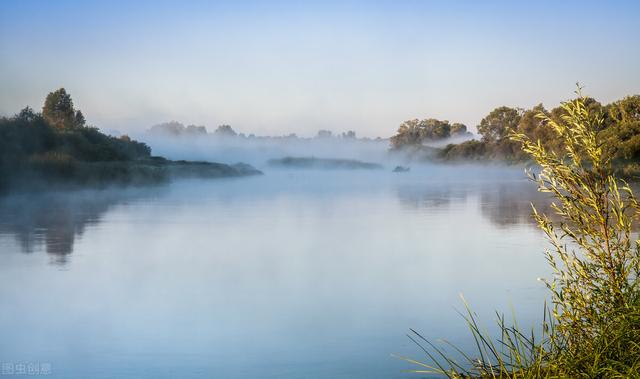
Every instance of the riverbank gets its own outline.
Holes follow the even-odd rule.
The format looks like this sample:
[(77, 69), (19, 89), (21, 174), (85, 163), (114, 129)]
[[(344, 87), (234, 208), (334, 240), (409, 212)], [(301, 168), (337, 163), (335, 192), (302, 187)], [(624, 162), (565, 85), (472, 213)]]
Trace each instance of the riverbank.
[(374, 170), (381, 169), (384, 167), (379, 164), (350, 159), (321, 158), (311, 157), (292, 157), (290, 156), (279, 159), (272, 159), (267, 162), (270, 166), (295, 169), (310, 169), (333, 170), (353, 170), (357, 169)]
[(31, 160), (15, 166), (0, 179), (0, 189), (3, 193), (18, 191), (42, 191), (54, 188), (59, 189), (70, 188), (102, 188), (114, 186), (138, 186), (162, 184), (176, 178), (223, 178), (262, 175), (262, 172), (247, 164), (240, 163), (231, 165), (221, 163), (198, 161), (174, 161), (159, 157), (149, 157), (151, 158), (131, 161), (116, 161), (88, 162), (66, 159)]

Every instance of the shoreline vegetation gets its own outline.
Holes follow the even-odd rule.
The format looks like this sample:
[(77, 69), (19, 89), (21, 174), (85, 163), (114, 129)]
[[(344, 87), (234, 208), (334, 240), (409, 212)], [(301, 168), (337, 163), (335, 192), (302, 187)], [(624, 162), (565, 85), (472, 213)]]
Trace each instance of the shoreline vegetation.
[[(509, 325), (502, 314), (497, 313), (498, 337), (492, 335), (479, 325), (476, 315), (464, 301), (466, 312), (463, 316), (478, 350), (467, 353), (446, 342), (441, 345), (432, 342), (413, 329), (408, 336), (426, 356), (426, 361), (404, 357), (399, 357), (418, 367), (414, 373), (438, 374), (450, 378), (531, 378), (640, 378), (640, 247), (636, 232), (640, 218), (640, 204), (628, 184), (616, 176), (613, 165), (618, 152), (609, 148), (602, 132), (608, 128), (618, 130), (623, 127), (617, 123), (607, 125), (606, 115), (593, 107), (591, 99), (583, 96), (578, 88), (578, 98), (562, 104), (560, 117), (555, 119), (541, 109), (534, 117), (551, 133), (547, 145), (523, 132), (511, 131), (505, 137), (541, 168), (538, 173), (529, 172), (530, 179), (536, 183), (539, 191), (550, 195), (554, 201), (549, 215), (533, 208), (533, 218), (550, 243), (544, 255), (551, 269), (551, 278), (541, 280), (547, 287), (547, 297), (552, 304), (543, 308), (544, 317), (539, 329), (522, 330), (515, 319)], [(638, 99), (627, 98), (615, 106), (628, 111), (628, 105)], [(640, 108), (634, 108), (636, 120)], [(457, 353), (453, 355), (446, 348), (451, 348)]]
[(162, 157), (152, 156), (150, 147), (125, 135), (114, 137), (101, 133), (97, 128), (87, 125), (82, 111), (75, 109), (70, 95), (62, 88), (47, 95), (41, 114), (28, 107), (12, 117), (0, 117), (0, 192), (15, 190), (44, 190), (52, 188), (89, 186), (100, 187), (115, 185), (142, 185), (162, 183), (176, 177), (221, 178), (263, 174), (249, 165), (240, 163), (233, 165), (200, 161), (172, 161)]
[[(477, 127), (482, 139), (474, 140), (465, 125), (432, 119), (405, 121), (390, 140), (392, 153), (398, 153), (417, 161), (438, 162), (501, 162), (513, 164), (532, 163), (539, 167), (529, 175), (541, 192), (549, 194), (555, 201), (547, 214), (533, 209), (533, 218), (551, 245), (545, 254), (554, 275), (545, 282), (551, 304), (543, 309), (545, 315), (539, 330), (523, 331), (516, 323), (508, 325), (503, 315), (498, 314), (499, 340), (488, 334), (478, 324), (477, 317), (468, 307), (465, 320), (478, 349), (473, 355), (451, 346), (458, 354), (454, 357), (412, 329), (410, 337), (428, 357), (426, 362), (408, 358), (402, 358), (419, 367), (415, 373), (439, 374), (451, 378), (640, 378), (640, 243), (635, 232), (640, 226), (640, 203), (627, 183), (619, 177), (635, 177), (640, 171), (640, 95), (629, 96), (604, 106), (592, 98), (582, 96), (580, 88), (575, 98), (550, 111), (540, 105), (528, 110), (500, 106), (484, 118)], [(41, 112), (37, 113), (28, 107), (11, 117), (0, 117), (0, 192), (14, 190), (38, 190), (86, 186), (95, 187), (156, 184), (180, 177), (215, 178), (260, 175), (261, 171), (242, 163), (232, 165), (202, 161), (174, 161), (151, 155), (151, 147), (128, 136), (110, 136), (87, 124), (82, 112), (74, 108), (71, 96), (62, 88), (48, 94)], [(269, 166), (291, 169), (348, 170), (380, 170), (383, 165), (352, 159), (317, 158), (313, 156), (287, 156), (267, 161)], [(159, 133), (207, 135), (205, 127), (166, 124), (153, 131)], [(223, 125), (213, 134), (227, 138), (271, 138), (238, 136), (229, 125)], [(328, 131), (321, 131), (316, 138), (325, 139), (356, 140), (355, 133), (349, 132), (334, 138)], [(454, 139), (466, 141), (441, 147), (429, 146)], [(408, 172), (409, 167), (397, 166), (393, 172)]]
[[(286, 145), (316, 142), (332, 146), (349, 143), (388, 143), (389, 157), (406, 162), (448, 164), (466, 163), (524, 165), (534, 163), (528, 155), (523, 152), (520, 143), (509, 138), (510, 132), (521, 133), (535, 141), (539, 140), (544, 147), (551, 151), (560, 151), (562, 146), (547, 122), (536, 116), (542, 113), (551, 120), (559, 121), (567, 114), (561, 105), (548, 111), (541, 103), (529, 109), (502, 106), (493, 110), (483, 118), (477, 126), (478, 135), (471, 134), (465, 124), (430, 118), (408, 120), (402, 123), (391, 138), (359, 138), (353, 130), (335, 134), (329, 130), (319, 130), (314, 137), (306, 138), (291, 134), (280, 136), (260, 136), (238, 132), (229, 125), (220, 125), (210, 133), (205, 126), (186, 125), (173, 121), (155, 125), (147, 131), (148, 135), (155, 137), (198, 139), (211, 137), (220, 142), (232, 146), (241, 145), (265, 147), (261, 145), (251, 145), (251, 143), (281, 143)], [(612, 165), (617, 175), (627, 178), (640, 178), (640, 95), (631, 95), (605, 105), (590, 97), (584, 99), (586, 107), (595, 114), (602, 114), (603, 121), (596, 132), (603, 147), (612, 158)], [(293, 154), (282, 159), (297, 158), (314, 158), (303, 154)], [(307, 163), (300, 161), (301, 166)]]
[(148, 135), (158, 137), (183, 138), (192, 138), (213, 137), (223, 139), (235, 139), (241, 141), (282, 141), (286, 142), (297, 141), (306, 141), (315, 140), (334, 141), (339, 140), (343, 141), (374, 142), (379, 142), (388, 140), (380, 137), (373, 138), (363, 137), (358, 137), (355, 131), (350, 130), (340, 133), (335, 133), (329, 130), (323, 129), (318, 130), (315, 136), (311, 137), (301, 137), (294, 133), (283, 135), (275, 135), (267, 136), (256, 135), (252, 133), (248, 134), (234, 130), (230, 125), (226, 124), (220, 125), (211, 132), (203, 125), (186, 125), (174, 120), (151, 126), (146, 132)]
[[(548, 111), (541, 103), (530, 109), (526, 109), (503, 106), (496, 108), (483, 118), (477, 127), (480, 139), (472, 138), (465, 125), (432, 119), (422, 120), (409, 120), (402, 123), (390, 140), (390, 151), (396, 153), (406, 153), (411, 159), (433, 162), (447, 163), (464, 162), (498, 162), (510, 164), (524, 164), (532, 162), (531, 157), (521, 149), (521, 143), (510, 138), (511, 133), (522, 134), (534, 141), (540, 141), (541, 145), (551, 152), (560, 152), (564, 146), (562, 139), (558, 138), (549, 121), (561, 122), (567, 114), (565, 107), (561, 105)], [(590, 97), (583, 98), (584, 106), (593, 114), (602, 116), (602, 122), (594, 131), (602, 147), (612, 159), (613, 166), (618, 174), (625, 177), (640, 177), (640, 95), (632, 95), (605, 105)], [(467, 140), (455, 143), (449, 143), (455, 138)], [(435, 144), (444, 145), (440, 147), (432, 146)], [(546, 118), (538, 117), (543, 114)]]
[(267, 163), (271, 166), (290, 169), (306, 169), (329, 170), (379, 170), (384, 167), (380, 164), (351, 159), (335, 159), (327, 158), (305, 157), (292, 157), (290, 156), (279, 159), (270, 159)]

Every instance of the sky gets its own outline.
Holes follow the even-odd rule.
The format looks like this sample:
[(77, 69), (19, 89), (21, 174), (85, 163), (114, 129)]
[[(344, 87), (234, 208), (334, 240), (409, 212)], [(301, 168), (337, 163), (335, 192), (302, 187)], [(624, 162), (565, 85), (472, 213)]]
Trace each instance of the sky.
[(103, 129), (138, 133), (157, 123), (174, 120), (187, 124), (205, 125), (210, 130), (224, 123), (241, 132), (263, 135), (295, 134), (312, 137), (320, 128), (340, 132), (353, 129), (359, 136), (390, 137), (402, 121), (414, 118), (435, 118), (465, 123), (472, 129), (494, 108), (504, 105), (527, 108), (543, 102), (549, 108), (571, 97), (579, 80), (587, 94), (605, 103), (640, 92), (640, 1), (284, 1), (58, 1), (4, 0), (0, 2), (0, 115), (12, 115), (27, 105), (40, 110), (47, 93), (64, 86), (90, 123)]

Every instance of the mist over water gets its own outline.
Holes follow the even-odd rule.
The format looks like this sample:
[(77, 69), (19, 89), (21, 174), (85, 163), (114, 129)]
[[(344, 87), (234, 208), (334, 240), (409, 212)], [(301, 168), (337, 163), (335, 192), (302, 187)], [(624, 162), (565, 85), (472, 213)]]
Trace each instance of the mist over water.
[(289, 156), (304, 157), (354, 159), (378, 163), (389, 162), (391, 158), (388, 153), (389, 141), (382, 139), (344, 139), (336, 137), (324, 138), (258, 137), (254, 138), (232, 137), (218, 137), (210, 134), (206, 135), (191, 135), (177, 136), (157, 135), (146, 133), (136, 137), (145, 142), (152, 148), (154, 154), (165, 156), (172, 159), (203, 160), (225, 163), (245, 162), (259, 168), (264, 167), (267, 161), (271, 159), (278, 159)]
[[(421, 379), (437, 377), (406, 372), (428, 368), (413, 363), (438, 364), (411, 336), (421, 337), (457, 368), (495, 369), (500, 352), (513, 349), (507, 368), (515, 360), (524, 375), (631, 376), (640, 365), (640, 323), (633, 247), (626, 243), (640, 234), (639, 207), (629, 188), (640, 194), (639, 1), (478, 1), (121, 1), (40, 1), (0, 0), (0, 379), (44, 376), (59, 379)], [(498, 353), (489, 358), (468, 328), (468, 309), (483, 336), (493, 336)], [(502, 342), (518, 334), (539, 353), (530, 363), (520, 341)], [(545, 235), (553, 229), (570, 238), (566, 249)], [(542, 185), (528, 180), (522, 166), (529, 165)], [(547, 306), (555, 305), (556, 316), (544, 321)], [(539, 226), (531, 216), (533, 203), (543, 220)], [(549, 290), (540, 278), (550, 279), (561, 292)], [(568, 205), (559, 212), (554, 202)]]
[(316, 171), (267, 169), (262, 177), (210, 180), (182, 180), (160, 187), (14, 196), (0, 200), (0, 306), (0, 332), (7, 343), (0, 344), (0, 354), (5, 360), (51, 362), (53, 377), (68, 378), (256, 377), (279, 378), (401, 378), (408, 364), (390, 356), (392, 352), (419, 358), (419, 350), (403, 335), (411, 326), (433, 339), (444, 337), (467, 348), (471, 342), (455, 309), (463, 307), (457, 295), (462, 292), (490, 327), (494, 308), (509, 312), (511, 304), (519, 311), (519, 322), (528, 326), (540, 314), (545, 291), (535, 279), (548, 273), (542, 254), (543, 238), (528, 217), (530, 201), (543, 201), (532, 184), (523, 179), (522, 169), (472, 166), (414, 166), (410, 173), (395, 174), (388, 171)]

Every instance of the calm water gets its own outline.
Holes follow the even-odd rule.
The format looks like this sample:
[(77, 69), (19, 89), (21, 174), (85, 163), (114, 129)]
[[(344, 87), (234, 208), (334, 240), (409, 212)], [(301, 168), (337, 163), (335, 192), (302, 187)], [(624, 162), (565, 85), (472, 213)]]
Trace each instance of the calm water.
[(261, 177), (228, 180), (182, 181), (156, 188), (101, 191), (86, 191), (6, 198), (0, 201), (0, 362), (14, 364), (33, 363), (50, 365), (52, 378), (419, 378), (401, 371), (412, 366), (391, 356), (392, 352), (421, 358), (419, 351), (404, 334), (413, 327), (433, 339), (445, 338), (468, 348), (470, 341), (456, 310), (462, 307), (459, 296), (462, 292), (487, 325), (492, 325), (492, 311), (516, 309), (523, 325), (531, 325), (541, 313), (544, 290), (535, 278), (548, 274), (541, 252), (545, 241), (529, 219), (529, 202), (540, 200), (532, 184), (522, 179), (522, 172), (475, 168), (436, 168), (403, 174), (383, 172), (316, 172), (272, 171)]

